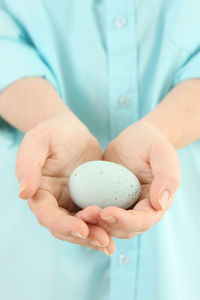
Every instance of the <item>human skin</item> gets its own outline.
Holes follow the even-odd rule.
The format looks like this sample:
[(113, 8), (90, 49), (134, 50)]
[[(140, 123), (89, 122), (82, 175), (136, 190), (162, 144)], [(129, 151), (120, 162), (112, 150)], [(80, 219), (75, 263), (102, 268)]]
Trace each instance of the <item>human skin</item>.
[(99, 143), (92, 135), (83, 123), (71, 112), (60, 98), (57, 92), (47, 81), (40, 78), (28, 78), (17, 81), (7, 88), (0, 96), (0, 115), (8, 122), (17, 128), (26, 133), (19, 148), (17, 156), (15, 169), (17, 178), (19, 182), (19, 196), (24, 199), (27, 199), (28, 205), (35, 215), (39, 223), (49, 229), (52, 235), (59, 239), (101, 251), (107, 254), (112, 254), (115, 249), (114, 243), (109, 235), (101, 227), (87, 224), (74, 215), (78, 208), (73, 203), (69, 196), (68, 189), (68, 179), (74, 168), (83, 163), (89, 161), (102, 159), (102, 154)]
[[(27, 78), (14, 83), (0, 95), (0, 114), (9, 123), (26, 133), (19, 150), (16, 165), (16, 175), (20, 184), (20, 197), (28, 200), (29, 205), (41, 224), (49, 229), (55, 237), (112, 254), (115, 247), (111, 237), (130, 238), (148, 229), (162, 218), (171, 205), (180, 180), (180, 170), (179, 161), (175, 150), (194, 141), (199, 138), (199, 123), (200, 105), (198, 105), (200, 92), (200, 80), (188, 80), (176, 86), (155, 109), (142, 119), (126, 129), (115, 139), (109, 144), (102, 157), (98, 142), (88, 130), (66, 106), (60, 98), (54, 88), (46, 81), (40, 78)], [(95, 207), (89, 207), (78, 212), (66, 192), (60, 201), (57, 190), (61, 191), (64, 187), (67, 191), (67, 178), (75, 167), (84, 161), (103, 159), (116, 162), (125, 166), (138, 176), (142, 185), (142, 194), (139, 201), (134, 208), (126, 210), (115, 207), (109, 207), (102, 209)], [(70, 237), (68, 232), (77, 232), (83, 236), (85, 233), (86, 239)], [(54, 132), (64, 131), (65, 138), (68, 131), (69, 138), (65, 144), (62, 137)], [(92, 246), (89, 242), (90, 240), (103, 244), (103, 247)], [(31, 162), (35, 160), (36, 169), (32, 168)], [(162, 203), (158, 202), (165, 191)], [(58, 159), (59, 163), (54, 164), (53, 158)], [(48, 132), (48, 136), (44, 136), (44, 132)], [(167, 201), (167, 193), (169, 193), (169, 200)], [(70, 155), (66, 155), (71, 148)], [(87, 148), (87, 157), (84, 156)], [(54, 168), (59, 165), (59, 170)], [(51, 190), (56, 185), (57, 189)], [(71, 140), (77, 141), (71, 144)], [(70, 161), (74, 162), (70, 166)]]
[[(126, 210), (115, 207), (108, 207), (103, 209), (96, 207), (89, 207), (77, 213), (76, 215), (89, 223), (94, 222), (102, 227), (112, 236), (119, 238), (131, 238), (147, 230), (161, 219), (172, 204), (174, 199), (174, 195), (180, 184), (180, 167), (178, 158), (175, 150), (193, 142), (200, 138), (200, 133), (199, 129), (200, 123), (200, 79), (192, 79), (183, 82), (173, 88), (153, 111), (146, 115), (138, 122), (125, 129), (117, 138), (112, 141), (105, 151), (103, 159), (115, 162), (123, 165), (128, 168), (139, 178), (142, 188), (142, 193), (138, 203), (133, 208)], [(158, 199), (160, 201), (163, 193), (163, 198), (160, 205)]]
[[(110, 144), (104, 152), (103, 159), (120, 164), (131, 170), (136, 175), (140, 182), (141, 186), (141, 195), (138, 202), (135, 206), (125, 210), (117, 207), (109, 207), (102, 209), (96, 206), (88, 207), (83, 210), (78, 212), (76, 215), (86, 222), (91, 223), (95, 220), (97, 224), (106, 230), (111, 236), (119, 238), (131, 238), (142, 232), (147, 230), (161, 219), (166, 211), (171, 205), (173, 201), (173, 197), (179, 185), (180, 171), (179, 160), (176, 151), (157, 129), (146, 121), (139, 121), (126, 129), (114, 140)], [(169, 195), (169, 200), (166, 199)]]

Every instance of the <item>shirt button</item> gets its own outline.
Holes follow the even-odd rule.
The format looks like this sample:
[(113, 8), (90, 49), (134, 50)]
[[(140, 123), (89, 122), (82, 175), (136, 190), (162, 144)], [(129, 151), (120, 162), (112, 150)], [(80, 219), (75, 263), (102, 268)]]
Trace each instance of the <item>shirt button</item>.
[(119, 98), (119, 102), (120, 106), (126, 107), (127, 106), (130, 104), (130, 101), (127, 97), (123, 96)]
[(122, 28), (126, 25), (127, 21), (126, 18), (119, 16), (121, 17), (117, 17), (115, 20), (115, 26), (118, 28)]
[(129, 261), (129, 259), (127, 255), (123, 254), (122, 253), (119, 257), (119, 263), (122, 264), (127, 264)]

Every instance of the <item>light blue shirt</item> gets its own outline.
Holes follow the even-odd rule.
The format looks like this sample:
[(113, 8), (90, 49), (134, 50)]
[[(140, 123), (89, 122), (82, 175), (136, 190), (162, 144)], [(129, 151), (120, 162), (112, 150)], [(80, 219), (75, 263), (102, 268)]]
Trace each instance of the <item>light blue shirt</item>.
[[(57, 89), (63, 100), (88, 127), (101, 143), (102, 149), (125, 128), (142, 117), (157, 105), (173, 86), (186, 79), (200, 77), (200, 0), (194, 0), (62, 0), (1, 0), (0, 21), (0, 92), (18, 79), (29, 76), (40, 76), (45, 78)], [(7, 126), (1, 119), (0, 130), (0, 194), (0, 300), (7, 300), (128, 300), (200, 300), (200, 193), (199, 189), (200, 175), (200, 142), (198, 141), (178, 151), (181, 164), (181, 186), (176, 195), (174, 204), (161, 221), (146, 232), (128, 240), (115, 239), (116, 251), (111, 258), (97, 251), (54, 239), (46, 229), (40, 226), (24, 201), (17, 197), (18, 187), (14, 172), (16, 154), (23, 134), (13, 128)]]

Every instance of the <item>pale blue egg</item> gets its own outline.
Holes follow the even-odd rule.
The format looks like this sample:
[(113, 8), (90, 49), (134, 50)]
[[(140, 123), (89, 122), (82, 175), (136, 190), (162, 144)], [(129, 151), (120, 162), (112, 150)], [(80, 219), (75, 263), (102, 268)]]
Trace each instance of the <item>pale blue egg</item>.
[(69, 192), (71, 197), (75, 204), (81, 208), (83, 208), (94, 205), (99, 207), (104, 208), (108, 206), (115, 206), (120, 207), (126, 209), (133, 205), (138, 199), (140, 195), (141, 191), (140, 183), (135, 175), (131, 171), (124, 167), (118, 164), (112, 162), (104, 161), (91, 161), (80, 165), (73, 171), (69, 179)]

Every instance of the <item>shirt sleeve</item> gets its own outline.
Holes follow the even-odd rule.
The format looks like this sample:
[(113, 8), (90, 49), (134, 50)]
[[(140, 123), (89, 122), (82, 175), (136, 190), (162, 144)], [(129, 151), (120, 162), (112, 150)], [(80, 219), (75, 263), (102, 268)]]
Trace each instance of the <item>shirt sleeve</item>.
[(174, 85), (175, 85), (184, 80), (195, 78), (200, 78), (200, 51), (199, 48), (196, 52), (191, 55), (190, 54), (188, 58), (185, 62), (177, 71), (175, 75), (174, 81)]
[(6, 9), (0, 1), (0, 92), (15, 81), (27, 77), (38, 76), (46, 79), (57, 89), (56, 81), (50, 69), (36, 49), (31, 41), (31, 39), (27, 33), (25, 28), (17, 21), (15, 19)]

